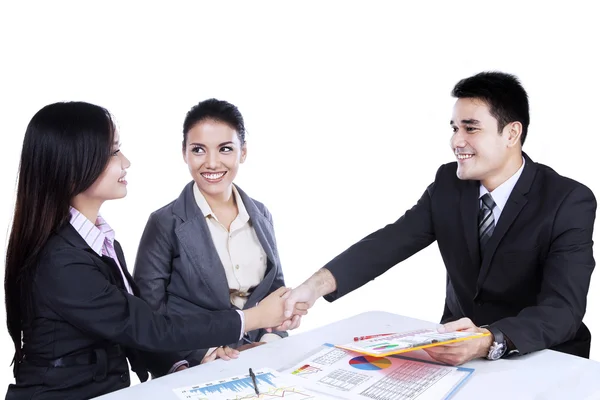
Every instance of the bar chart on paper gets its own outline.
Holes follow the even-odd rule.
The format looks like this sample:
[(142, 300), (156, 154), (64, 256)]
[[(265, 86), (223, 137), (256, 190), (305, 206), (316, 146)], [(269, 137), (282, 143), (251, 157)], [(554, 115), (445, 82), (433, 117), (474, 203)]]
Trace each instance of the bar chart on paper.
[(249, 375), (243, 375), (197, 385), (175, 389), (174, 391), (180, 400), (239, 400), (262, 399), (282, 399), (282, 398), (294, 400), (307, 399), (328, 399), (332, 398), (321, 394), (317, 395), (307, 390), (300, 386), (284, 382), (280, 375), (276, 371), (268, 369), (262, 369), (255, 373), (260, 395), (256, 394), (252, 380)]

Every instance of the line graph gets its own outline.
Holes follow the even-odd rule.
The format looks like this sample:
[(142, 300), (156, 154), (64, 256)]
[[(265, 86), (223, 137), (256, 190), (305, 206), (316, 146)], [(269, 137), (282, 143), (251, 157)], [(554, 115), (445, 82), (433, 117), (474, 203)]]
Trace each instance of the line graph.
[(255, 393), (253, 382), (249, 375), (240, 375), (192, 386), (174, 389), (174, 391), (180, 400), (250, 400), (259, 399), (263, 400), (276, 399), (305, 400), (330, 398), (322, 395), (318, 396), (310, 391), (289, 382), (285, 382), (279, 373), (273, 370), (267, 368), (263, 368), (255, 373), (259, 395)]

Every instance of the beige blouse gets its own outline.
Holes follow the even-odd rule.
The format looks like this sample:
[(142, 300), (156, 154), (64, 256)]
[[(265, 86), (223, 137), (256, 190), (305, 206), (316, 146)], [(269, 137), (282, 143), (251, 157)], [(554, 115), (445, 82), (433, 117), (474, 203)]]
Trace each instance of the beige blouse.
[(267, 257), (252, 226), (247, 211), (237, 190), (234, 185), (233, 190), (238, 210), (238, 215), (231, 224), (229, 230), (221, 224), (197, 186), (194, 185), (194, 196), (197, 204), (205, 217), (216, 250), (223, 265), (230, 291), (231, 303), (242, 310), (246, 302), (249, 290), (257, 286), (264, 278), (267, 266)]

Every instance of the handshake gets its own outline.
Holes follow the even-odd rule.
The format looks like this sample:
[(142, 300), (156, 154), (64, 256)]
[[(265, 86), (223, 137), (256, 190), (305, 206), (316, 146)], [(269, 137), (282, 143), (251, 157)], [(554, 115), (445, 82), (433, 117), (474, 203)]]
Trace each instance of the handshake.
[(275, 291), (265, 298), (255, 307), (244, 310), (245, 320), (245, 330), (250, 331), (266, 327), (268, 331), (282, 331), (294, 329), (300, 326), (301, 317), (307, 314), (309, 309), (315, 302), (318, 298), (336, 290), (335, 280), (329, 271), (325, 269), (321, 269), (304, 283), (294, 289), (282, 287)]

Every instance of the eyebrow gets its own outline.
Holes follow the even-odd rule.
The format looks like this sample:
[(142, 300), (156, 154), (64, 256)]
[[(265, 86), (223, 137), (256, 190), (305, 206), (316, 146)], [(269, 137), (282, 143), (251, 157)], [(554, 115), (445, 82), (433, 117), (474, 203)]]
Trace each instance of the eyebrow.
[[(190, 143), (189, 146), (196, 146), (205, 147), (207, 146), (201, 143), (192, 142), (194, 143)], [(226, 142), (221, 143), (217, 146), (219, 147), (232, 144), (234, 143), (232, 141), (228, 141)]]
[[(472, 125), (480, 125), (480, 121), (475, 119), (463, 119), (465, 120), (461, 120), (462, 125), (463, 124)], [(452, 119), (450, 122), (450, 125), (455, 125), (454, 121)]]

